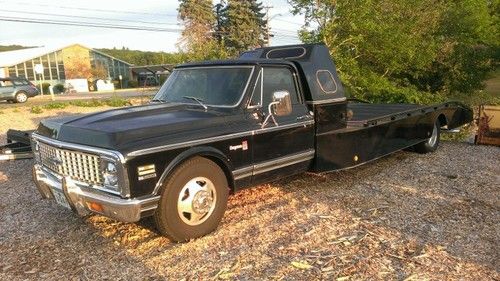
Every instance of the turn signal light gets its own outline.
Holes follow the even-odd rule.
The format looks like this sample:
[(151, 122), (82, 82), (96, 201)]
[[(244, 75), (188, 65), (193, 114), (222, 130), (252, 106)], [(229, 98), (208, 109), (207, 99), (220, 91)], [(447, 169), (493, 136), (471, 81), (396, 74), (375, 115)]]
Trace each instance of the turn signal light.
[(101, 204), (93, 202), (86, 202), (88, 208), (93, 211), (101, 213), (103, 212), (103, 206)]

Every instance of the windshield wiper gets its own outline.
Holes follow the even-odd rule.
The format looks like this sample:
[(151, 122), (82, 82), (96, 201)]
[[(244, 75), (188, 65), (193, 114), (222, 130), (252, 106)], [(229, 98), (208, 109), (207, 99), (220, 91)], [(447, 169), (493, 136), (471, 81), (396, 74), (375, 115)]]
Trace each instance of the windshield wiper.
[(204, 103), (203, 105), (203, 100), (199, 98), (191, 96), (183, 96), (183, 98), (193, 100), (199, 103), (205, 110), (205, 112), (208, 108)]

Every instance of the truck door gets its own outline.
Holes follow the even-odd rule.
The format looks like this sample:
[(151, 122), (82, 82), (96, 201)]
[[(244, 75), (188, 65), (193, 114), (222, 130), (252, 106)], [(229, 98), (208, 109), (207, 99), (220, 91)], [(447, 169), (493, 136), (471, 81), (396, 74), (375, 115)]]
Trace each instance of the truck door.
[[(262, 68), (259, 82), (261, 88), (256, 90), (252, 96), (251, 107), (257, 108), (254, 114), (260, 117), (255, 119), (255, 127), (252, 145), (254, 167), (253, 172), (253, 182), (257, 183), (304, 170), (308, 168), (314, 155), (314, 124), (313, 117), (309, 111), (300, 92), (297, 79), (292, 68), (284, 66), (267, 66)], [(273, 94), (278, 91), (285, 91), (290, 94), (292, 107), (291, 113), (285, 116), (274, 116), (274, 121), (271, 117), (266, 125), (262, 123), (269, 114), (268, 106), (273, 100)]]

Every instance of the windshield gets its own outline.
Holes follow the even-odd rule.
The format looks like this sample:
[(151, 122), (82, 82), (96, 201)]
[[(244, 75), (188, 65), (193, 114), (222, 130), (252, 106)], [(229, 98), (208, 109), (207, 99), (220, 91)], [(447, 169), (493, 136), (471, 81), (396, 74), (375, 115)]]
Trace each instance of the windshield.
[(188, 103), (213, 106), (233, 106), (237, 105), (241, 98), (244, 90), (250, 77), (253, 67), (233, 67), (216, 66), (212, 67), (207, 67), (185, 68), (175, 69), (161, 88), (152, 101), (158, 101)]

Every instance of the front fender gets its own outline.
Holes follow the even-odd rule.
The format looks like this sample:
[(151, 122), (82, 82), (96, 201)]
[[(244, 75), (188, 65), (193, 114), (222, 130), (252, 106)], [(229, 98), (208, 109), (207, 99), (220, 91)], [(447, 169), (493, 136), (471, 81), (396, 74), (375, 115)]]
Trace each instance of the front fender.
[(200, 156), (205, 157), (213, 161), (221, 167), (227, 178), (229, 184), (232, 189), (234, 188), (234, 180), (232, 174), (233, 167), (231, 162), (229, 158), (223, 153), (219, 150), (215, 148), (207, 146), (201, 146), (199, 147), (194, 147), (184, 151), (178, 155), (171, 161), (166, 166), (161, 175), (153, 191), (153, 195), (158, 195), (161, 187), (165, 181), (175, 168), (182, 163), (188, 159), (196, 156)]

